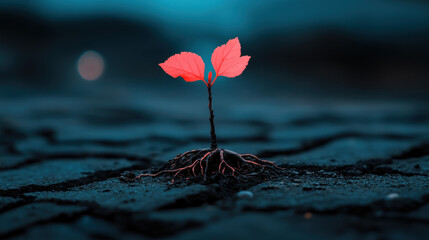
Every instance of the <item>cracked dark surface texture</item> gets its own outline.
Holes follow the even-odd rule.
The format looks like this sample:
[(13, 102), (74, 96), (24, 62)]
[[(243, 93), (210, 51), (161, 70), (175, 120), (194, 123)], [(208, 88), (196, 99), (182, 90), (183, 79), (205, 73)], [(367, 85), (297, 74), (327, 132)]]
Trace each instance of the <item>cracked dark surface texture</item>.
[[(157, 238), (184, 239), (426, 239), (429, 227), (429, 110), (424, 103), (366, 102), (357, 103), (337, 102), (318, 102), (314, 103), (260, 100), (235, 96), (233, 103), (229, 100), (215, 99), (215, 112), (220, 146), (242, 153), (251, 153), (276, 162), (286, 169), (281, 175), (269, 180), (238, 185), (169, 184), (165, 178), (143, 178), (135, 181), (127, 178), (162, 164), (180, 152), (209, 146), (209, 134), (205, 98), (189, 95), (152, 94), (148, 89), (145, 94), (118, 90), (65, 95), (13, 96), (5, 94), (0, 103), (0, 239), (134, 239)], [(239, 191), (250, 191), (254, 197), (237, 197)]]

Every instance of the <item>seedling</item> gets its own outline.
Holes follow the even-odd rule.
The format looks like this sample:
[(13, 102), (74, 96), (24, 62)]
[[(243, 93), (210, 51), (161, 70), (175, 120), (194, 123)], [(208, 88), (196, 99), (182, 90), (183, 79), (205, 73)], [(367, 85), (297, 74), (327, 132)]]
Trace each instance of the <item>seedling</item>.
[(158, 173), (150, 174), (140, 174), (135, 178), (140, 178), (144, 176), (150, 176), (154, 177), (163, 174), (172, 174), (171, 184), (176, 177), (193, 178), (200, 178), (205, 181), (209, 178), (220, 175), (227, 176), (244, 176), (257, 173), (265, 169), (274, 170), (282, 170), (274, 162), (263, 160), (252, 154), (241, 154), (225, 149), (219, 148), (217, 144), (214, 120), (214, 114), (212, 106), (212, 87), (218, 77), (221, 76), (232, 78), (240, 75), (244, 70), (248, 64), (250, 56), (241, 56), (241, 46), (238, 37), (230, 40), (225, 44), (216, 48), (211, 56), (211, 60), (216, 76), (212, 80), (212, 71), (208, 73), (207, 81), (205, 80), (204, 75), (205, 64), (200, 56), (194, 53), (188, 52), (183, 52), (172, 56), (163, 63), (159, 64), (166, 73), (175, 78), (182, 77), (185, 81), (190, 82), (201, 80), (205, 83), (208, 91), (208, 105), (210, 117), (209, 118), (211, 130), (211, 144), (210, 148), (193, 150), (178, 155), (161, 168)]

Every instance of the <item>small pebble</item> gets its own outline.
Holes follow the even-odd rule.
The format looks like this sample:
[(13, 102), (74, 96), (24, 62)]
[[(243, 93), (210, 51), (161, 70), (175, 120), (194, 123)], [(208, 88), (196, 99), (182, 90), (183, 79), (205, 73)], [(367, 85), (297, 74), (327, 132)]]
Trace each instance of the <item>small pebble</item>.
[(401, 196), (397, 193), (392, 193), (388, 194), (385, 198), (387, 200), (393, 200), (398, 198)]
[(292, 181), (296, 183), (300, 183), (303, 181), (300, 179), (293, 179)]
[(247, 198), (253, 198), (253, 193), (249, 191), (241, 191), (237, 193), (237, 197), (240, 198), (244, 198), (242, 199)]

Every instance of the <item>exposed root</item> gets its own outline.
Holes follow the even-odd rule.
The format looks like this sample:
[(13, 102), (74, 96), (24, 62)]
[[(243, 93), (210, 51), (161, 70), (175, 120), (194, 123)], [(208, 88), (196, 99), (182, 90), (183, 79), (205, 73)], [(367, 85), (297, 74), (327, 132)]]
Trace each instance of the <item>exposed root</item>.
[(272, 172), (277, 172), (284, 169), (277, 166), (274, 162), (263, 160), (252, 154), (241, 154), (225, 149), (217, 148), (215, 149), (204, 149), (192, 150), (179, 155), (164, 165), (157, 173), (149, 174), (141, 174), (136, 177), (136, 179), (143, 177), (155, 177), (164, 174), (168, 174), (172, 175), (171, 183), (174, 183), (176, 177), (188, 179), (191, 178), (200, 179), (205, 182), (209, 179), (219, 176), (228, 176), (237, 177), (260, 172), (264, 170)]

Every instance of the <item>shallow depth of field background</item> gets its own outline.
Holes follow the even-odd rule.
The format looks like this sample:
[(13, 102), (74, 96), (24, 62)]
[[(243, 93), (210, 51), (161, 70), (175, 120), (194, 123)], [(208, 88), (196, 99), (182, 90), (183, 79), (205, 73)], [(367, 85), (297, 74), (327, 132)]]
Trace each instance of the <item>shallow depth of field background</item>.
[[(338, 99), (349, 101), (393, 101), (423, 100), (428, 97), (429, 81), (429, 2), (417, 0), (332, 0), (328, 1), (312, 0), (276, 0), (254, 1), (236, 0), (174, 1), (162, 0), (152, 1), (130, 0), (72, 0), (68, 1), (48, 0), (2, 0), (0, 4), (0, 87), (3, 97), (27, 96), (54, 93), (79, 94), (84, 91), (131, 91), (143, 94), (165, 95), (165, 99), (194, 95), (196, 99), (202, 99), (206, 93), (202, 82), (187, 83), (180, 79), (174, 79), (165, 74), (158, 65), (173, 54), (182, 51), (192, 51), (202, 56), (206, 64), (206, 75), (211, 68), (210, 57), (214, 48), (237, 36), (241, 40), (243, 54), (252, 56), (249, 66), (241, 76), (235, 79), (219, 78), (214, 89), (215, 101), (220, 98), (226, 101), (238, 101), (237, 96), (241, 96), (245, 99), (268, 99), (282, 101), (318, 101), (328, 99)], [(87, 58), (79, 60), (82, 55)]]

